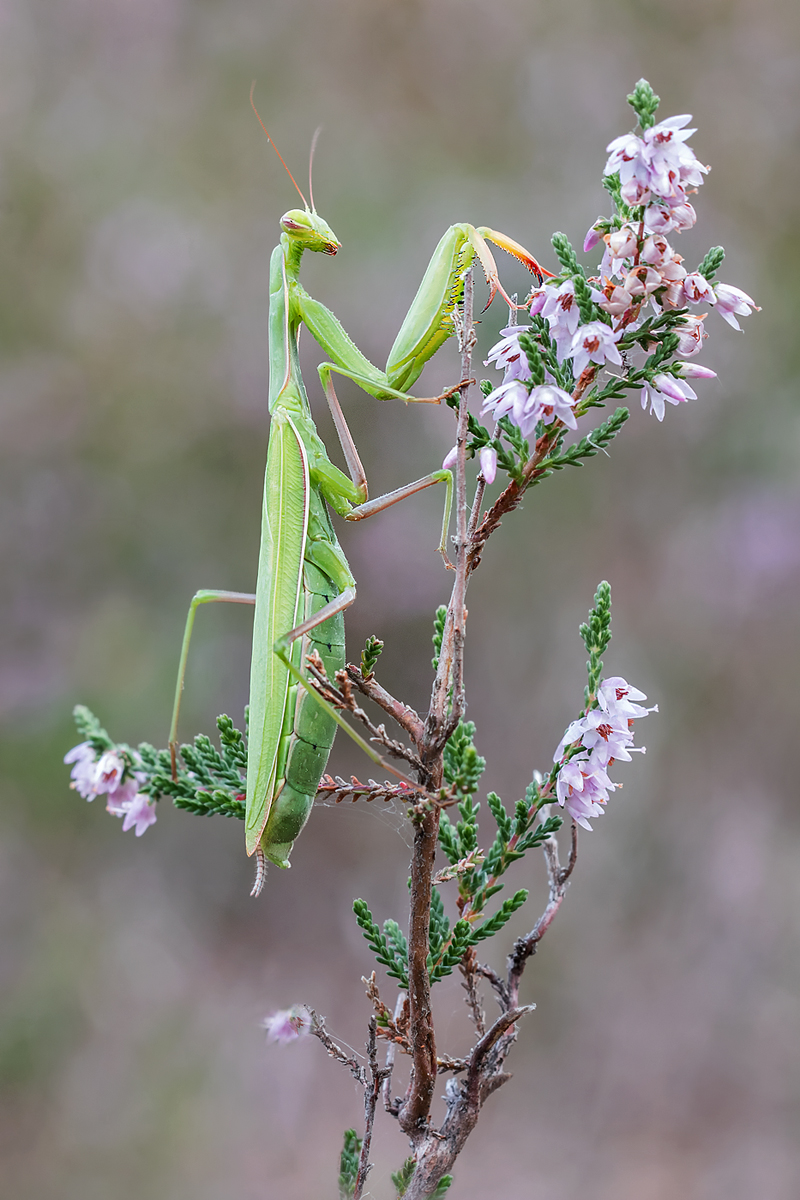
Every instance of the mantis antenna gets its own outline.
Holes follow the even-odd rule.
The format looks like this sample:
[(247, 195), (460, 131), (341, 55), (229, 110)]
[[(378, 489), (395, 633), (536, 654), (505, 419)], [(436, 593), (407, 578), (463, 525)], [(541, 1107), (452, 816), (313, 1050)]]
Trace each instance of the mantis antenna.
[(321, 124), (316, 129), (312, 139), (309, 160), (309, 190), (312, 212), (316, 212), (313, 194), (312, 174), (313, 162), (315, 152), (318, 140), (322, 130)]
[[(309, 206), (307, 201), (269, 133), (255, 105), (253, 97), (256, 81), (254, 80), (251, 85), (250, 98), (251, 106), (264, 133), (273, 147), (302, 200), (306, 211), (309, 211)], [(313, 208), (313, 196), (312, 198), (312, 210)]]

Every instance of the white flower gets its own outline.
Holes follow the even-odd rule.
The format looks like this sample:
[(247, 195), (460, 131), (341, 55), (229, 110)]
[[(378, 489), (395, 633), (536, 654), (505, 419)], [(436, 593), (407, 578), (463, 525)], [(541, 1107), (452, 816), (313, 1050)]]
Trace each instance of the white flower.
[(551, 337), (556, 342), (558, 358), (560, 362), (565, 358), (580, 321), (580, 315), (572, 280), (567, 280), (557, 288), (545, 288), (546, 296), (541, 308), (541, 314), (549, 323)]
[(683, 281), (683, 289), (686, 299), (692, 303), (710, 302), (715, 304), (715, 298), (713, 288), (706, 278), (698, 272), (690, 272)]
[(714, 287), (716, 310), (735, 330), (740, 330), (740, 326), (734, 315), (749, 316), (752, 310), (760, 311), (760, 307), (743, 291), (730, 285), (719, 284)]
[(650, 410), (657, 418), (659, 422), (663, 421), (665, 410), (665, 402), (675, 405), (698, 397), (689, 384), (670, 375), (660, 373), (653, 377), (652, 383), (645, 382), (640, 396), (642, 409), (646, 409), (648, 402), (650, 403)]
[(599, 707), (610, 716), (620, 717), (626, 720), (646, 716), (650, 712), (658, 712), (657, 706), (646, 708), (632, 702), (648, 698), (645, 694), (628, 684), (623, 677), (609, 677), (601, 682), (597, 694), (597, 699)]
[(683, 358), (692, 356), (700, 351), (704, 340), (708, 337), (703, 324), (706, 313), (699, 316), (684, 316), (680, 319), (680, 323), (674, 330), (680, 340), (676, 353)]
[(599, 321), (594, 321), (581, 326), (574, 335), (570, 348), (570, 356), (573, 360), (573, 373), (577, 380), (590, 362), (601, 365), (607, 362), (612, 362), (618, 365), (622, 365), (622, 359), (615, 342), (620, 335), (614, 333), (610, 327)]
[(522, 350), (519, 344), (519, 334), (532, 328), (528, 325), (522, 326), (510, 326), (501, 331), (502, 340), (493, 346), (484, 362), (487, 367), (493, 361), (497, 369), (504, 369), (504, 382), (514, 379), (526, 379), (530, 377), (530, 372), (526, 354)]

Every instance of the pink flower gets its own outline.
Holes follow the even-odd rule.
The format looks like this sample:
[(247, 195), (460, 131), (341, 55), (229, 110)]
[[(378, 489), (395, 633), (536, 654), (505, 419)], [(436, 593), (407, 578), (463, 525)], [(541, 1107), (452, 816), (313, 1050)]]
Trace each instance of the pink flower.
[(594, 321), (581, 326), (574, 335), (570, 349), (570, 355), (573, 359), (573, 375), (577, 380), (590, 362), (602, 365), (609, 361), (621, 366), (622, 359), (615, 342), (619, 334), (615, 334), (610, 327), (599, 321)]
[(674, 405), (685, 402), (690, 399), (696, 399), (697, 395), (689, 384), (670, 375), (660, 373), (653, 377), (652, 383), (645, 382), (640, 396), (642, 409), (646, 409), (648, 402), (650, 403), (650, 411), (661, 423), (665, 413), (665, 401)]
[(645, 209), (644, 218), (645, 227), (655, 233), (681, 232), (690, 228), (696, 223), (696, 212), (692, 205), (687, 201), (680, 204), (670, 206), (655, 203), (651, 204)]
[(603, 805), (608, 801), (608, 793), (618, 786), (611, 781), (602, 765), (593, 761), (587, 756), (581, 755), (573, 758), (561, 768), (557, 779), (556, 792), (558, 803), (566, 809), (572, 819), (584, 828), (591, 830), (588, 818), (603, 815)]
[(691, 356), (699, 352), (702, 347), (703, 342), (708, 336), (704, 328), (703, 322), (706, 314), (698, 316), (685, 316), (680, 319), (680, 323), (674, 330), (680, 340), (676, 353), (683, 358)]
[(551, 336), (556, 343), (559, 362), (563, 361), (579, 324), (580, 316), (578, 305), (574, 293), (574, 285), (572, 280), (566, 280), (557, 288), (547, 288), (544, 302), (541, 308), (541, 314), (549, 323)]
[(502, 335), (502, 340), (492, 347), (484, 363), (487, 367), (493, 361), (496, 368), (504, 370), (504, 382), (514, 379), (528, 379), (530, 374), (527, 357), (520, 347), (519, 342), (519, 334), (532, 328), (528, 325), (522, 326), (510, 326), (501, 331)]
[(442, 470), (452, 470), (456, 464), (457, 458), (457, 447), (453, 446), (444, 459), (442, 465)]
[(683, 282), (683, 289), (687, 300), (692, 303), (710, 302), (715, 304), (715, 298), (712, 285), (698, 271), (687, 274)]
[(572, 722), (565, 733), (554, 757), (554, 761), (558, 761), (563, 754), (566, 747), (578, 741), (589, 751), (591, 759), (606, 768), (611, 760), (631, 761), (629, 749), (632, 745), (634, 738), (626, 719), (610, 715), (598, 707), (591, 710), (582, 718)]
[(287, 1010), (279, 1010), (265, 1017), (261, 1024), (262, 1028), (266, 1029), (268, 1042), (276, 1042), (280, 1044), (289, 1044), (303, 1037), (307, 1036), (311, 1028), (311, 1019), (306, 1009), (300, 1006), (294, 1006)]
[(699, 364), (684, 362), (678, 364), (679, 374), (681, 378), (698, 378), (709, 379), (717, 377), (717, 373), (710, 369)]
[(136, 836), (140, 837), (148, 827), (155, 823), (157, 819), (155, 806), (147, 795), (137, 793), (132, 800), (124, 800), (120, 806), (124, 811), (123, 832), (135, 827)]
[(658, 711), (657, 705), (650, 708), (645, 708), (632, 702), (645, 699), (647, 695), (632, 687), (623, 677), (609, 677), (601, 682), (597, 694), (597, 701), (600, 708), (610, 716), (622, 718), (626, 720), (645, 716), (649, 713)]
[(496, 450), (489, 446), (484, 446), (479, 453), (480, 469), (487, 484), (492, 484), (495, 480), (497, 469), (497, 454)]
[(127, 779), (123, 782), (112, 792), (108, 792), (106, 807), (106, 811), (115, 816), (120, 817), (125, 816), (130, 805), (136, 797), (141, 780), (133, 775), (129, 775)]
[(107, 751), (99, 760), (96, 767), (93, 788), (95, 793), (113, 792), (119, 786), (125, 769), (125, 764), (121, 757), (113, 751)]
[(72, 748), (64, 757), (64, 764), (74, 764), (70, 773), (72, 781), (71, 786), (85, 799), (91, 802), (95, 797), (94, 782), (96, 767), (97, 766), (93, 750), (90, 743), (86, 741)]
[(578, 428), (572, 406), (574, 401), (565, 391), (549, 382), (534, 388), (529, 392), (524, 383), (518, 380), (512, 380), (501, 385), (486, 397), (481, 413), (490, 412), (496, 421), (506, 415), (520, 430), (523, 436), (529, 440), (534, 434), (539, 420), (548, 425), (558, 418), (570, 428)]
[(714, 289), (716, 300), (716, 310), (735, 330), (740, 330), (740, 326), (734, 315), (749, 316), (752, 310), (760, 311), (760, 307), (743, 291), (730, 285), (718, 284)]

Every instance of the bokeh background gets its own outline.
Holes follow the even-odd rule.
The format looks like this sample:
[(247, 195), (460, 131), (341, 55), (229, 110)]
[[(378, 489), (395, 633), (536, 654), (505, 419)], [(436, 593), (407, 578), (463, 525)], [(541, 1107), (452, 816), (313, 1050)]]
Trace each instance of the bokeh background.
[[(800, 9), (790, 0), (459, 0), (4, 0), (0, 6), (0, 383), (2, 672), (0, 1053), (3, 1193), (18, 1200), (264, 1200), (333, 1196), (341, 1134), (363, 1111), (353, 1081), (310, 1040), (293, 1048), (267, 1047), (258, 1023), (267, 1011), (303, 1000), (325, 1013), (334, 1036), (360, 1049), (369, 1011), (359, 979), (371, 964), (349, 909), (354, 894), (367, 898), (379, 918), (403, 915), (408, 855), (403, 815), (352, 806), (316, 810), (286, 873), (273, 871), (261, 901), (252, 901), (240, 824), (164, 810), (142, 841), (69, 791), (61, 757), (75, 741), (71, 705), (89, 703), (118, 740), (164, 742), (187, 600), (198, 586), (253, 587), (266, 439), (268, 257), (295, 192), (247, 106), (251, 79), (271, 133), (302, 183), (313, 128), (325, 124), (315, 164), (316, 203), (344, 244), (338, 258), (305, 260), (305, 286), (333, 307), (364, 352), (382, 363), (440, 233), (455, 219), (503, 228), (552, 264), (549, 234), (561, 228), (577, 243), (606, 202), (599, 182), (607, 143), (634, 123), (624, 97), (642, 74), (663, 98), (660, 116), (693, 112), (697, 156), (714, 167), (697, 199), (698, 227), (677, 242), (690, 265), (720, 241), (729, 253), (721, 274), (764, 305), (739, 335), (712, 313), (703, 361), (720, 372), (695, 404), (668, 410), (663, 426), (637, 409), (612, 454), (540, 487), (492, 541), (469, 595), (468, 696), (491, 786), (513, 803), (581, 704), (584, 652), (576, 631), (601, 577), (612, 582), (615, 637), (605, 665), (645, 690), (662, 711), (638, 728), (649, 753), (617, 771), (626, 784), (583, 845), (573, 888), (526, 977), (525, 1000), (537, 1002), (512, 1058), (515, 1079), (490, 1100), (459, 1164), (453, 1197), (522, 1200), (789, 1200), (800, 1194), (799, 836), (797, 802), (800, 540), (800, 425), (797, 396)], [(360, 587), (348, 624), (352, 654), (371, 632), (387, 640), (381, 676), (396, 694), (424, 709), (430, 685), (431, 617), (450, 585), (434, 553), (440, 498), (428, 494), (342, 535)], [(375, 493), (437, 466), (453, 439), (449, 414), (381, 405), (341, 386)], [(217, 711), (241, 717), (247, 689), (250, 613), (217, 605), (201, 614), (184, 707), (183, 734), (212, 729)], [(370, 1196), (384, 1200), (407, 1146), (389, 1118), (379, 1118)], [(440, 1044), (457, 1054), (468, 1036), (457, 979), (438, 986)], [(517, 872), (534, 897), (493, 953), (495, 965), (545, 896), (538, 859)], [(424, 375), (427, 394), (459, 378), (452, 347)], [(306, 338), (307, 365), (323, 437), (333, 440), (312, 369), (320, 356)], [(334, 769), (369, 773), (355, 750), (338, 739)], [(498, 303), (480, 327), (484, 354), (504, 319)], [(506, 259), (507, 286), (527, 284)]]

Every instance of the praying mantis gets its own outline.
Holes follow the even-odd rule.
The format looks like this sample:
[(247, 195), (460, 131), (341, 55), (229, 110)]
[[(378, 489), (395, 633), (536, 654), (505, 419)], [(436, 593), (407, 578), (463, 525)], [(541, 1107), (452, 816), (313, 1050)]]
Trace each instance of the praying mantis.
[[(336, 255), (341, 245), (329, 226), (307, 201), (272, 142), (305, 207), (287, 211), (281, 219), (281, 237), (271, 257), (269, 287), (269, 409), (271, 420), (263, 499), (261, 541), (255, 594), (213, 590), (197, 591), (190, 605), (182, 646), (169, 743), (175, 767), (178, 717), (190, 639), (198, 606), (210, 602), (255, 604), (249, 703), (248, 762), (245, 803), (246, 850), (258, 863), (253, 895), (260, 893), (268, 861), (288, 868), (291, 849), (308, 818), (339, 724), (373, 760), (388, 766), (371, 745), (347, 725), (335, 708), (307, 683), (301, 666), (312, 649), (319, 654), (329, 680), (345, 665), (343, 612), (356, 599), (356, 583), (334, 531), (328, 507), (349, 522), (364, 519), (438, 482), (447, 486), (440, 552), (444, 555), (452, 492), (452, 473), (442, 468), (370, 502), (366, 476), (332, 383), (333, 372), (348, 378), (375, 399), (438, 403), (462, 385), (439, 397), (421, 398), (408, 394), (425, 365), (453, 332), (453, 310), (462, 297), (464, 274), (477, 255), (490, 286), (489, 304), (498, 290), (510, 305), (486, 241), (492, 241), (520, 259), (539, 278), (548, 274), (518, 242), (491, 229), (463, 223), (451, 226), (440, 239), (382, 371), (373, 365), (353, 343), (331, 310), (310, 296), (298, 280), (304, 251)], [(316, 430), (299, 366), (298, 338), (304, 324), (329, 359), (317, 368), (346, 462), (348, 475), (333, 464)]]

